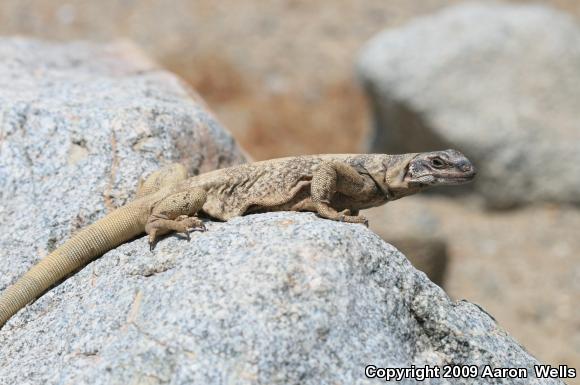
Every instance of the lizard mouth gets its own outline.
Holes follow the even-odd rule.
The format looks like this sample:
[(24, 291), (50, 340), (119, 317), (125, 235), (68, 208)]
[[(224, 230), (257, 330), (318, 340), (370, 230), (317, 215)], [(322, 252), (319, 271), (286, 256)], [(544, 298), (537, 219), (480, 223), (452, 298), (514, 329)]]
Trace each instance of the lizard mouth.
[(472, 172), (468, 174), (452, 174), (430, 173), (410, 178), (409, 183), (416, 184), (424, 186), (435, 185), (454, 185), (467, 183), (473, 180), (476, 174), (475, 172)]
[(477, 172), (473, 171), (468, 174), (452, 175), (454, 174), (447, 175), (440, 179), (447, 182), (444, 184), (461, 184), (466, 183), (472, 181), (475, 177)]

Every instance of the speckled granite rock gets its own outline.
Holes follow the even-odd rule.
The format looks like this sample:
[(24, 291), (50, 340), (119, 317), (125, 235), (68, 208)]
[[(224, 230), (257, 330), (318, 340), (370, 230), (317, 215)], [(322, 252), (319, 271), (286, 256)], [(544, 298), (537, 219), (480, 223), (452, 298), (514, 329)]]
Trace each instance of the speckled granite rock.
[(482, 1), (454, 6), (432, 15), (416, 19), (402, 27), (384, 31), (372, 39), (361, 52), (358, 63), (358, 72), (372, 101), (375, 118), (375, 134), (369, 147), (376, 152), (410, 152), (452, 147), (461, 150), (474, 161), (480, 172), (475, 187), (489, 205), (500, 208), (538, 201), (550, 201), (580, 204), (580, 131), (578, 123), (578, 108), (580, 102), (580, 28), (570, 15), (539, 5), (508, 5)]
[(80, 43), (58, 44), (20, 38), (0, 38), (0, 235), (0, 289), (4, 288), (39, 258), (45, 255), (77, 229), (93, 221), (132, 197), (140, 175), (158, 168), (160, 164), (178, 160), (195, 173), (243, 162), (244, 157), (229, 133), (225, 131), (192, 91), (174, 75), (158, 68), (129, 43), (102, 45)]
[[(161, 241), (153, 254), (149, 251), (144, 237), (111, 251), (73, 276), (18, 314), (0, 332), (0, 384), (209, 384), (375, 384), (377, 380), (364, 379), (364, 366), (395, 367), (454, 364), (488, 364), (497, 367), (523, 367), (530, 368), (537, 362), (478, 307), (466, 302), (452, 302), (441, 289), (412, 267), (405, 257), (363, 226), (322, 220), (310, 213), (271, 213), (237, 218), (226, 223), (208, 223), (208, 232), (193, 234), (190, 243), (178, 236), (171, 236)], [(561, 384), (557, 381), (528, 379), (502, 380), (502, 384)], [(427, 384), (448, 384), (456, 381), (432, 380)], [(460, 383), (483, 383), (481, 378)], [(484, 383), (500, 383), (489, 379)], [(417, 383), (407, 379), (404, 384)]]

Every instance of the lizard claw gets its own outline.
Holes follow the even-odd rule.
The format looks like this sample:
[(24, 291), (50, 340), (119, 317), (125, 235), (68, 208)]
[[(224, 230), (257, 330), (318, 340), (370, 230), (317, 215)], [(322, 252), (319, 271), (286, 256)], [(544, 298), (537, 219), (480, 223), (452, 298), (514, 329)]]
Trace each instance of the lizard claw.
[(206, 226), (202, 223), (197, 226), (189, 228), (188, 231), (198, 231), (203, 232), (207, 231), (207, 230)]
[(158, 231), (154, 230), (150, 233), (149, 234), (149, 245), (150, 251), (153, 251), (155, 247), (156, 243), (156, 236), (157, 232)]
[(359, 223), (364, 225), (364, 226), (368, 228), (369, 226), (369, 220), (364, 216), (358, 215), (360, 216), (356, 216), (353, 218), (356, 218), (356, 222), (354, 223)]
[(191, 240), (190, 233), (194, 231), (198, 231), (203, 232), (208, 231), (203, 223), (201, 223), (196, 226), (190, 227), (186, 229), (185, 234), (188, 242), (189, 241)]

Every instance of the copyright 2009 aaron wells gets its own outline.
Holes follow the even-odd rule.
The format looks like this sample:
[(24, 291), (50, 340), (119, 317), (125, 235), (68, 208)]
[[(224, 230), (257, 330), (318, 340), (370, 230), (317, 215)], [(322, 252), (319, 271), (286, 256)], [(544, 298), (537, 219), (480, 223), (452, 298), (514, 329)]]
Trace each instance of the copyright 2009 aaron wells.
[[(528, 369), (520, 367), (496, 368), (489, 365), (477, 366), (479, 365), (450, 365), (438, 366), (432, 365), (403, 367), (383, 368), (368, 364), (365, 368), (365, 376), (368, 378), (374, 378), (381, 379), (385, 381), (400, 381), (404, 379), (414, 379), (420, 381), (433, 378), (489, 378), (528, 378)], [(568, 367), (567, 365), (561, 365), (556, 368), (549, 365), (534, 365), (533, 371), (533, 375), (538, 378), (575, 378), (577, 373), (575, 368)]]

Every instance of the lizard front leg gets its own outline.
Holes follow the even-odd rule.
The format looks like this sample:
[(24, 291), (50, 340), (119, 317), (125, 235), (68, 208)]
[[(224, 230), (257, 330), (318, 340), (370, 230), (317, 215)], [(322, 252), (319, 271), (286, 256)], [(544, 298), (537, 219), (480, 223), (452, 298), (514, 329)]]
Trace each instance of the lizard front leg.
[(353, 196), (360, 192), (365, 186), (365, 181), (364, 177), (348, 164), (340, 162), (325, 162), (314, 172), (311, 184), (311, 198), (319, 215), (328, 219), (353, 223), (363, 223), (368, 226), (368, 222), (365, 217), (358, 215), (358, 210), (344, 210), (340, 213), (334, 208), (329, 205), (335, 192), (339, 192), (349, 196)]
[(189, 230), (197, 228), (203, 231), (205, 228), (202, 221), (194, 216), (202, 207), (206, 200), (207, 194), (205, 190), (198, 188), (194, 188), (188, 190), (172, 194), (155, 203), (148, 218), (145, 228), (145, 230), (149, 237), (150, 248), (153, 248), (158, 237), (171, 231), (184, 233), (189, 237)]

